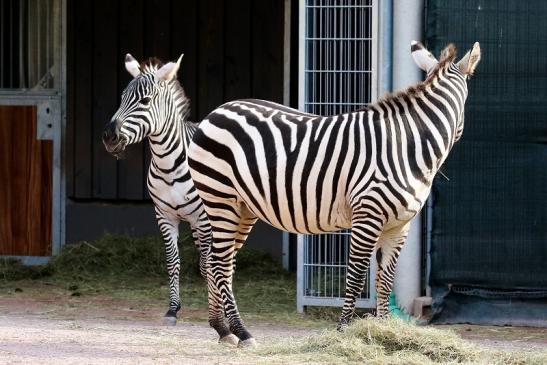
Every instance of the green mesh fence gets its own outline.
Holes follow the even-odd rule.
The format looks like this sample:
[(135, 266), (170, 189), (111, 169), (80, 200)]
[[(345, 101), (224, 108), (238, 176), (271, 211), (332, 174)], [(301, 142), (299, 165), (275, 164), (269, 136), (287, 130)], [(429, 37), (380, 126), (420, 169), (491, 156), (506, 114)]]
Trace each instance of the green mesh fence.
[(482, 59), (476, 71), (476, 76), (469, 81), (469, 96), (466, 106), (465, 129), (463, 139), (456, 145), (443, 170), (450, 180), (437, 177), (433, 191), (434, 200), (430, 283), (435, 286), (457, 285), (504, 289), (545, 289), (547, 285), (547, 1), (540, 0), (468, 1), (435, 0), (426, 2), (426, 41), (429, 49), (437, 55), (448, 42), (456, 43), (461, 58), (476, 40), (481, 43)]

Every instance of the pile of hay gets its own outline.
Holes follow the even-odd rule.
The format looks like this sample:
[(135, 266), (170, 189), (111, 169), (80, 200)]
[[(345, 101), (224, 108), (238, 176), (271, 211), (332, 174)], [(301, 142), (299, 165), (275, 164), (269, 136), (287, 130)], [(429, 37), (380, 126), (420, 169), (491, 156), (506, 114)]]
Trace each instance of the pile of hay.
[[(47, 265), (28, 267), (15, 260), (0, 258), (0, 278), (9, 281), (28, 279), (38, 279), (46, 277), (53, 277), (57, 279), (69, 279), (73, 281), (91, 281), (126, 278), (136, 279), (141, 278), (167, 278), (164, 243), (160, 237), (152, 237), (136, 238), (119, 235), (106, 235), (100, 239), (90, 242), (85, 241), (65, 246), (60, 254), (54, 257)], [(237, 271), (244, 276), (247, 272), (260, 277), (277, 277), (286, 274), (279, 263), (264, 252), (245, 248), (237, 256)], [(181, 277), (185, 280), (201, 280), (199, 269), (199, 254), (190, 236), (182, 236), (179, 242), (179, 250), (181, 258)]]
[(259, 355), (270, 361), (277, 358), (282, 362), (307, 362), (337, 364), (353, 363), (358, 364), (490, 364), (547, 364), (547, 352), (527, 352), (513, 353), (481, 349), (465, 341), (453, 332), (429, 327), (419, 327), (395, 318), (378, 319), (374, 318), (365, 318), (354, 321), (343, 333), (333, 330), (329, 330), (300, 339), (289, 339), (279, 342), (261, 346), (254, 350)]

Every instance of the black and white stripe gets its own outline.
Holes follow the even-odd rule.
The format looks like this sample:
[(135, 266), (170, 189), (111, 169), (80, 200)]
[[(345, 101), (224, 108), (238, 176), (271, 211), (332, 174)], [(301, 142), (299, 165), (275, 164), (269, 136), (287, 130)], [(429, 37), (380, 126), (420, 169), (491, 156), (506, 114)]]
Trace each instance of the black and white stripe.
[[(418, 214), (429, 194), (433, 178), (462, 132), (464, 105), (467, 95), (467, 80), (479, 59), (471, 63), (469, 54), (456, 64), (454, 46), (447, 47), (440, 62), (424, 62), (423, 45), (413, 51), (414, 59), (429, 75), (426, 81), (399, 94), (389, 96), (361, 111), (328, 117), (305, 114), (278, 104), (259, 100), (239, 100), (222, 105), (207, 116), (196, 132), (189, 149), (190, 171), (209, 217), (213, 231), (209, 278), (210, 296), (224, 304), (230, 331), (246, 344), (255, 342), (241, 320), (232, 291), (233, 258), (243, 244), (257, 218), (285, 231), (297, 233), (315, 234), (352, 228), (345, 301), (339, 326), (344, 327), (352, 317), (356, 298), (362, 291), (371, 254), (376, 251), (379, 258), (376, 283), (378, 316), (386, 314), (398, 256), (407, 236), (411, 219)], [(218, 309), (210, 308), (210, 323), (217, 331), (222, 328), (222, 315)], [(480, 52), (477, 43), (470, 55)]]
[(169, 309), (166, 314), (166, 322), (175, 323), (177, 313), (181, 306), (179, 291), (180, 258), (177, 245), (180, 221), (185, 221), (189, 223), (196, 246), (200, 251), (200, 268), (202, 275), (206, 277), (206, 261), (211, 241), (211, 228), (202, 202), (196, 190), (190, 175), (187, 159), (187, 147), (196, 129), (195, 125), (186, 121), (189, 110), (189, 101), (176, 77), (180, 62), (163, 65), (156, 59), (152, 58), (140, 65), (128, 54), (126, 60), (126, 68), (134, 77), (122, 94), (121, 105), (104, 131), (103, 141), (107, 150), (117, 156), (130, 144), (137, 143), (148, 137), (151, 154), (151, 161), (147, 181), (148, 190), (155, 206), (156, 216), (165, 244), (170, 290)]

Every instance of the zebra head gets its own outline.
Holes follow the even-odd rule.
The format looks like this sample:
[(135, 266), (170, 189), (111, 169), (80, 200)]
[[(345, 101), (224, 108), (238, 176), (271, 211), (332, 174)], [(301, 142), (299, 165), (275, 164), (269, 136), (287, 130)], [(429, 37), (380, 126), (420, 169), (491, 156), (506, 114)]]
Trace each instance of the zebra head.
[(127, 145), (140, 142), (146, 137), (160, 134), (168, 120), (170, 120), (175, 112), (175, 100), (178, 96), (174, 90), (184, 95), (182, 89), (176, 80), (176, 76), (182, 58), (182, 54), (176, 62), (170, 62), (164, 65), (157, 58), (151, 58), (141, 64), (128, 53), (125, 58), (125, 66), (128, 72), (134, 77), (122, 93), (121, 104), (119, 108), (104, 128), (102, 140), (107, 151), (115, 156), (117, 156), (124, 151)]
[(413, 59), (420, 68), (427, 73), (428, 78), (438, 77), (439, 81), (444, 81), (446, 85), (450, 85), (449, 89), (454, 91), (454, 100), (458, 105), (459, 115), (457, 115), (456, 128), (454, 142), (458, 141), (462, 136), (464, 125), (464, 106), (468, 93), (467, 82), (472, 75), (481, 57), (481, 52), (479, 43), (475, 42), (473, 46), (459, 62), (455, 62), (455, 47), (451, 44), (443, 50), (439, 62), (420, 42), (412, 41), (411, 46), (411, 51)]

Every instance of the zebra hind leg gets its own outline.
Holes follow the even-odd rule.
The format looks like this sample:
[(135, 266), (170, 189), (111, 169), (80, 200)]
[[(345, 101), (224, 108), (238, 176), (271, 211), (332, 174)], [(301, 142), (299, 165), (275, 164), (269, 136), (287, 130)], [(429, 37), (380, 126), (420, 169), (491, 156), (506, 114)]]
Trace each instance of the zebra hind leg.
[(382, 317), (388, 314), (389, 298), (393, 285), (395, 276), (396, 264), (403, 245), (408, 235), (409, 223), (404, 226), (384, 233), (380, 239), (377, 255), (377, 260), (378, 268), (375, 285), (377, 297), (377, 316)]
[[(235, 274), (236, 266), (236, 256), (240, 249), (243, 247), (250, 232), (257, 220), (257, 217), (253, 214), (246, 208), (244, 208), (242, 213), (237, 232), (234, 242), (235, 242), (235, 250), (233, 255), (232, 266), (232, 275), (230, 276), (228, 284), (231, 292), (233, 293), (233, 275)], [(257, 345), (255, 340), (253, 337), (240, 341), (238, 345), (241, 347), (253, 346)]]
[(212, 272), (209, 267), (207, 271), (208, 281), (207, 279), (208, 288), (209, 325), (219, 334), (219, 343), (225, 343), (236, 346), (240, 339), (231, 332), (225, 320), (224, 309), (221, 296), (213, 277)]
[(377, 241), (382, 231), (383, 223), (380, 219), (370, 218), (360, 218), (356, 213), (357, 218), (352, 223), (352, 229), (349, 252), (348, 267), (346, 278), (346, 285), (345, 300), (342, 312), (339, 321), (338, 330), (344, 330), (353, 318), (355, 309), (355, 302), (358, 296), (362, 293), (365, 283), (366, 275), (370, 263), (370, 259), (375, 247)]
[[(200, 227), (193, 225), (191, 227), (192, 234), (194, 241), (195, 245), (199, 252), (199, 267), (200, 275), (207, 281), (207, 271), (208, 259), (210, 251), (212, 238), (211, 229), (207, 219), (207, 224)], [(205, 215), (205, 212), (202, 213)]]
[(164, 325), (176, 325), (177, 319), (177, 314), (181, 307), (179, 287), (180, 260), (178, 246), (178, 221), (174, 222), (166, 218), (158, 211), (157, 216), (160, 229), (165, 245), (167, 268), (169, 276), (169, 308), (164, 317)]
[[(215, 212), (209, 212), (213, 233), (213, 242), (210, 257), (209, 268), (213, 282), (212, 286), (217, 288), (224, 306), (224, 312), (228, 320), (230, 332), (237, 336), (239, 340), (239, 346), (253, 346), (256, 342), (245, 326), (243, 321), (240, 316), (232, 289), (232, 279), (234, 271), (234, 258), (237, 251), (244, 243), (253, 225), (256, 221), (256, 217), (245, 207), (228, 206), (220, 211), (219, 208), (227, 203), (215, 204)], [(222, 333), (218, 333), (222, 338)]]

